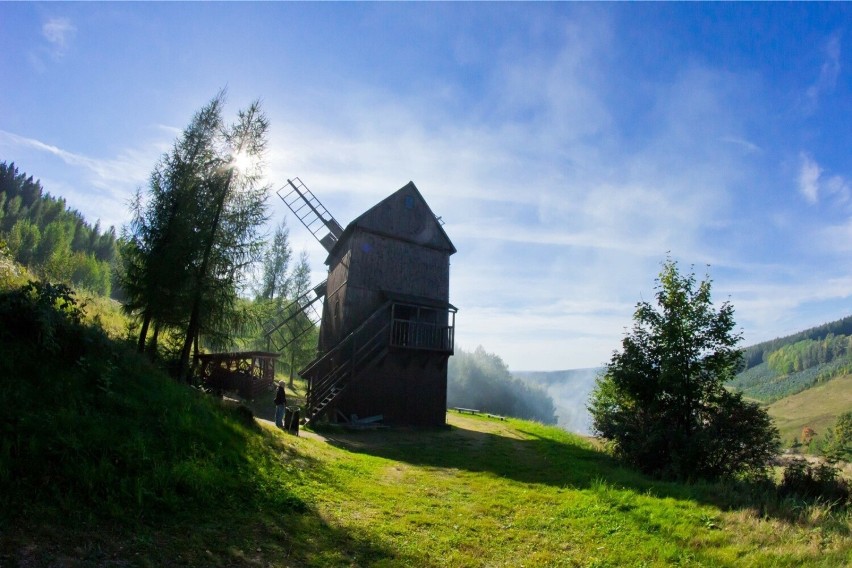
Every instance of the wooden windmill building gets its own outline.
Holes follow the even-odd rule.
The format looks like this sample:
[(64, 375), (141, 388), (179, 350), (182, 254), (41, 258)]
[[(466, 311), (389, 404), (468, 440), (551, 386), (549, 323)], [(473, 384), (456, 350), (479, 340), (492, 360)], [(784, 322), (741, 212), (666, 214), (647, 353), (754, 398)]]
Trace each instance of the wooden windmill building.
[(309, 382), (306, 416), (309, 421), (324, 416), (333, 421), (382, 416), (385, 423), (428, 426), (445, 425), (447, 372), (447, 360), (453, 353), (456, 308), (449, 303), (449, 257), (457, 251), (414, 183), (409, 183), (359, 216), (343, 230), (298, 179), (288, 182), (289, 194), (280, 196), (329, 252), (326, 262), (329, 268), (327, 281), (316, 287), (302, 303), (312, 305), (321, 294), (324, 299), (319, 334), (318, 357), (299, 373)]

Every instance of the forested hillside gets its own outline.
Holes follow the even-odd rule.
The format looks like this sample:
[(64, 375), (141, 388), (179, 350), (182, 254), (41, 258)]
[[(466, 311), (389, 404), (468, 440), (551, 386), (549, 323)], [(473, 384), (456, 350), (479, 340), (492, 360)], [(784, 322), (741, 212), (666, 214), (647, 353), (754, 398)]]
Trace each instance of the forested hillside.
[(785, 346), (805, 340), (821, 340), (830, 335), (852, 335), (852, 315), (787, 336), (759, 343), (745, 349), (744, 354), (746, 369), (756, 366), (763, 362), (768, 354)]
[(480, 345), (472, 353), (457, 348), (454, 356), (449, 359), (448, 368), (447, 403), (448, 407), (476, 408), (485, 412), (539, 421), (546, 424), (556, 424), (557, 420), (554, 402), (544, 389), (526, 383), (512, 376), (503, 360), (496, 354), (488, 353)]
[(852, 316), (784, 337), (761, 343), (747, 348), (744, 355), (745, 367), (729, 385), (743, 392), (748, 396), (764, 402), (772, 402), (797, 393), (834, 378), (852, 372)]
[(39, 180), (34, 180), (33, 176), (19, 171), (14, 163), (0, 162), (0, 241), (5, 241), (14, 259), (26, 266), (43, 279), (66, 282), (108, 297), (113, 290), (113, 264), (117, 256), (116, 230), (112, 227), (102, 232), (98, 221), (92, 226), (88, 224), (81, 213), (67, 206), (65, 199), (53, 196), (45, 192)]

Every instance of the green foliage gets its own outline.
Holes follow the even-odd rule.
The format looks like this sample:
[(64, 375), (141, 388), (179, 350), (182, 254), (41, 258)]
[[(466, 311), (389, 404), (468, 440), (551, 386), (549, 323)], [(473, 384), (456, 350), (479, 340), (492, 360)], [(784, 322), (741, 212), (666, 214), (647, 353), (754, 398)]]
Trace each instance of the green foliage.
[(777, 350), (766, 354), (766, 361), (769, 367), (778, 374), (788, 374), (805, 370), (816, 366), (825, 364), (844, 357), (852, 352), (852, 336), (828, 334), (823, 340), (808, 339), (784, 346)]
[(192, 343), (198, 346), (201, 334), (206, 334), (211, 342), (224, 343), (244, 321), (244, 314), (238, 310), (238, 293), (251, 265), (259, 259), (262, 245), (258, 230), (265, 219), (266, 186), (262, 185), (261, 167), (269, 124), (257, 101), (239, 113), (237, 122), (229, 126), (221, 119), (225, 93), (221, 92), (196, 114), (170, 152), (163, 156), (152, 173), (145, 198), (138, 192), (132, 204), (133, 218), (125, 233), (126, 241), (123, 258), (122, 285), (127, 295), (126, 310), (142, 319), (138, 344), (140, 352), (144, 349), (150, 324), (154, 324), (154, 338), (162, 327), (176, 330), (183, 339), (178, 361), (180, 378), (187, 379)]
[(102, 295), (109, 295), (111, 291), (112, 266), (117, 254), (116, 236), (113, 227), (101, 234), (98, 224), (90, 228), (79, 212), (67, 208), (64, 199), (53, 197), (43, 192), (40, 182), (19, 172), (13, 163), (0, 162), (0, 235), (4, 235), (14, 259), (31, 269), (42, 278), (72, 284)]
[(123, 523), (141, 519), (154, 520), (215, 507), (284, 507), (284, 512), (301, 501), (286, 490), (271, 466), (275, 455), (263, 455), (248, 447), (257, 431), (253, 421), (246, 422), (244, 410), (230, 409), (192, 389), (177, 385), (122, 345), (107, 338), (99, 328), (83, 324), (83, 310), (68, 287), (35, 282), (21, 289), (0, 293), (0, 375), (9, 378), (0, 391), (0, 523), (16, 518), (81, 520), (110, 519)]
[(803, 331), (792, 335), (760, 343), (746, 348), (744, 352), (744, 368), (748, 369), (758, 365), (767, 360), (769, 354), (791, 344), (808, 340), (821, 341), (831, 335), (837, 336), (841, 335), (852, 336), (852, 315), (844, 318), (812, 328)]
[(640, 302), (635, 312), (633, 328), (624, 338), (621, 351), (614, 353), (604, 375), (598, 381), (590, 403), (594, 429), (610, 442), (616, 455), (645, 472), (666, 477), (690, 479), (701, 478), (712, 479), (743, 474), (760, 474), (778, 449), (778, 434), (766, 412), (755, 404), (744, 401), (740, 393), (731, 393), (724, 388), (740, 366), (741, 353), (736, 347), (741, 338), (734, 330), (733, 306), (726, 301), (716, 312), (711, 301), (711, 282), (709, 277), (697, 284), (694, 273), (682, 277), (675, 261), (665, 261), (657, 281), (657, 308), (646, 302)]
[(260, 297), (267, 300), (286, 298), (290, 295), (292, 284), (292, 275), (290, 271), (290, 263), (292, 256), (292, 249), (289, 243), (289, 230), (286, 225), (286, 218), (278, 226), (271, 242), (264, 253), (263, 268)]
[(486, 352), (480, 345), (471, 353), (457, 348), (454, 356), (449, 359), (448, 368), (447, 403), (449, 407), (475, 408), (489, 413), (539, 421), (546, 424), (556, 424), (554, 403), (550, 396), (542, 389), (528, 384), (512, 376), (506, 365), (499, 356)]
[(852, 372), (852, 355), (846, 354), (826, 363), (813, 366), (800, 371), (787, 374), (780, 374), (771, 368), (768, 362), (750, 368), (740, 373), (728, 383), (729, 386), (740, 391), (746, 396), (765, 402), (773, 402), (798, 393), (842, 375)]
[(852, 461), (852, 412), (845, 412), (838, 417), (833, 425), (827, 430), (820, 446), (820, 452), (831, 461)]
[(779, 495), (783, 497), (795, 497), (811, 501), (819, 501), (838, 508), (847, 506), (852, 500), (852, 489), (849, 484), (834, 466), (824, 463), (812, 464), (802, 459), (794, 459), (785, 467), (782, 480), (778, 488)]

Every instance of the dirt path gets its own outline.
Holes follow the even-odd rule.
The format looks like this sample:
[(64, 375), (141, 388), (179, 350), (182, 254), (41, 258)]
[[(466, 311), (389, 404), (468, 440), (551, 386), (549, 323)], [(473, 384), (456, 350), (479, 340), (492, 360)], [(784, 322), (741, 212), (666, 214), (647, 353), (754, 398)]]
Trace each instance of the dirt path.
[[(303, 438), (329, 443), (344, 442), (348, 444), (363, 445), (381, 445), (391, 441), (395, 443), (404, 442), (408, 440), (415, 441), (421, 439), (424, 431), (418, 428), (408, 427), (395, 427), (371, 431), (369, 439), (359, 436), (359, 430), (348, 431), (343, 429), (328, 433), (321, 433), (306, 429), (300, 429), (299, 436)], [(517, 432), (505, 422), (498, 420), (483, 420), (479, 418), (448, 412), (447, 417), (447, 424), (456, 428), (456, 434), (481, 444), (483, 439), (478, 433), (489, 433), (508, 438), (521, 439)], [(262, 417), (255, 416), (255, 420), (264, 427), (270, 429), (277, 429), (273, 420)]]

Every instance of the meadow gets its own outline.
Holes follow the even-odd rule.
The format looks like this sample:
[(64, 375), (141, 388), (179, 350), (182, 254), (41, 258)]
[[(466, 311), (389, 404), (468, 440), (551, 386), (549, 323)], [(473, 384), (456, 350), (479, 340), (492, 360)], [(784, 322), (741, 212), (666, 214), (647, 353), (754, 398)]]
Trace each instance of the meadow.
[(852, 409), (852, 375), (842, 375), (803, 391), (775, 402), (767, 406), (767, 410), (780, 431), (782, 442), (787, 446), (796, 438), (801, 440), (802, 429), (807, 426), (813, 429), (819, 437), (823, 435), (827, 429), (833, 425), (837, 416)]
[[(447, 429), (302, 432), (300, 438), (283, 433), (266, 421), (248, 423), (233, 419), (235, 408), (224, 405), (223, 449), (235, 466), (231, 477), (221, 464), (208, 463), (183, 480), (187, 501), (162, 507), (101, 510), (93, 503), (80, 502), (87, 510), (71, 512), (72, 523), (49, 511), (4, 529), (1, 564), (74, 565), (353, 566), (843, 566), (852, 561), (852, 540), (847, 513), (830, 513), (827, 508), (784, 503), (767, 493), (729, 485), (687, 485), (654, 481), (620, 467), (589, 441), (551, 427), (530, 422), (448, 414)], [(75, 508), (69, 499), (65, 511)]]
[[(535, 422), (448, 413), (444, 429), (387, 428), (355, 431), (329, 426), (296, 437), (277, 430), (268, 420), (272, 395), (249, 406), (175, 382), (119, 338), (117, 319), (103, 330), (113, 306), (92, 301), (85, 317), (71, 305), (56, 309), (63, 289), (43, 286), (36, 302), (13, 294), (0, 301), (0, 375), (7, 378), (0, 401), (0, 566), (499, 566), (843, 566), (852, 564), (852, 535), (849, 511), (778, 496), (773, 484), (660, 482), (620, 466), (594, 440)], [(297, 403), (305, 385), (297, 381), (289, 396)]]

